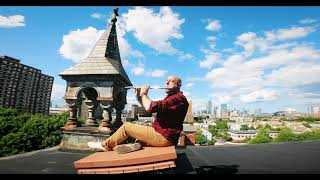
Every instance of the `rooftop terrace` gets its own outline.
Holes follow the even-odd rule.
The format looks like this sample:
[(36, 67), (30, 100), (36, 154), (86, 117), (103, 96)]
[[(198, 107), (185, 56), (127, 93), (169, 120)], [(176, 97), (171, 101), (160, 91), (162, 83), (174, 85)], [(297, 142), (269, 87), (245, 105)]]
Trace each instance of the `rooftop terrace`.
[[(175, 169), (168, 171), (163, 171), (159, 173), (180, 174), (218, 174), (222, 173), (233, 174), (243, 174), (278, 173), (283, 174), (320, 173), (320, 140), (314, 140), (316, 141), (295, 142), (272, 144), (244, 145), (205, 146), (187, 146), (186, 148), (176, 147), (177, 157)], [(57, 147), (52, 148), (9, 157), (0, 158), (0, 174), (75, 174), (77, 173), (73, 166), (73, 162), (78, 160), (93, 153), (60, 152)]]

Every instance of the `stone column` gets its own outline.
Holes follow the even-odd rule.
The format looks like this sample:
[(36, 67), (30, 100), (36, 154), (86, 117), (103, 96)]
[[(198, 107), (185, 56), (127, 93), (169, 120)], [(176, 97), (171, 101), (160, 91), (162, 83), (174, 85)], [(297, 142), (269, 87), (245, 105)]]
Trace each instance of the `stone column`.
[(108, 101), (100, 101), (100, 105), (103, 110), (103, 115), (102, 113), (103, 119), (101, 123), (100, 122), (99, 128), (101, 131), (105, 131), (109, 132), (111, 131), (110, 127), (110, 123), (112, 120), (111, 112), (112, 110), (112, 102)]
[(98, 124), (94, 116), (94, 114), (96, 106), (94, 102), (91, 100), (87, 99), (84, 101), (88, 109), (88, 118), (85, 123), (85, 126), (98, 126)]
[(117, 129), (122, 126), (123, 123), (121, 117), (122, 110), (124, 109), (124, 105), (117, 105), (116, 107), (115, 105), (116, 113), (116, 118), (113, 124), (113, 128)]
[(69, 113), (69, 117), (65, 125), (64, 126), (65, 129), (72, 129), (76, 127), (80, 127), (82, 125), (78, 122), (77, 117), (77, 109), (79, 105), (76, 99), (66, 99), (66, 102), (68, 107)]

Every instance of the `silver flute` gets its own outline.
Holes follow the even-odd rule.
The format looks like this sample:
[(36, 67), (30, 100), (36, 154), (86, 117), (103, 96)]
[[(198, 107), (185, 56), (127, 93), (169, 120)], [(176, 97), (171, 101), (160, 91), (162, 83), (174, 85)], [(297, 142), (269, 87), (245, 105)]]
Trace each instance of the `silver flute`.
[[(161, 87), (150, 87), (150, 89), (169, 89), (171, 88)], [(141, 88), (139, 87), (131, 86), (127, 86), (123, 88), (128, 89)]]

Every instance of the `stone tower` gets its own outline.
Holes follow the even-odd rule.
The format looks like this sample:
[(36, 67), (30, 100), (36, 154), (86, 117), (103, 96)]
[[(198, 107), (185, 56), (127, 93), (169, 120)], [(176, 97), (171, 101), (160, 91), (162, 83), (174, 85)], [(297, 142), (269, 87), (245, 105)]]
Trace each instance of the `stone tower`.
[[(118, 8), (115, 8), (113, 17), (107, 28), (94, 47), (88, 57), (79, 63), (72, 66), (59, 74), (63, 79), (67, 81), (67, 89), (64, 96), (65, 99), (70, 112), (70, 116), (63, 129), (73, 129), (81, 126), (78, 119), (80, 113), (81, 107), (86, 106), (87, 117), (84, 126), (94, 127), (99, 126), (99, 129), (107, 131), (110, 130), (110, 123), (112, 119), (111, 113), (114, 109), (116, 112), (116, 118), (113, 124), (116, 129), (122, 125), (121, 117), (121, 113), (126, 103), (126, 98), (127, 90), (123, 87), (128, 86), (133, 86), (122, 65), (120, 56), (116, 30), (116, 25), (118, 13)], [(98, 111), (103, 119), (100, 125), (97, 124), (96, 115)]]

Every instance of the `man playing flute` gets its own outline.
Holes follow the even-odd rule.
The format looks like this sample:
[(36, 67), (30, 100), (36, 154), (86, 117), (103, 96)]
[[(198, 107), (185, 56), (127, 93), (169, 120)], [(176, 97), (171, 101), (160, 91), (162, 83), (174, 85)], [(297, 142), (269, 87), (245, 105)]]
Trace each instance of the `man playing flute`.
[[(183, 122), (188, 109), (189, 104), (186, 98), (180, 90), (182, 83), (181, 79), (176, 76), (171, 76), (167, 78), (165, 91), (167, 95), (163, 100), (157, 101), (153, 101), (148, 96), (148, 92), (151, 86), (145, 85), (141, 88), (135, 87), (135, 95), (137, 100), (146, 111), (152, 113), (157, 113), (155, 120), (150, 127), (126, 122), (111, 136), (102, 142), (88, 142), (89, 147), (99, 151), (107, 151), (114, 150), (121, 154), (135, 151), (141, 149), (142, 145), (158, 147), (162, 147), (174, 145), (177, 145), (180, 133), (183, 129)], [(130, 144), (121, 144), (129, 137), (135, 138), (137, 142)]]

